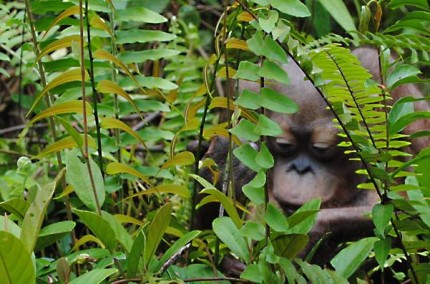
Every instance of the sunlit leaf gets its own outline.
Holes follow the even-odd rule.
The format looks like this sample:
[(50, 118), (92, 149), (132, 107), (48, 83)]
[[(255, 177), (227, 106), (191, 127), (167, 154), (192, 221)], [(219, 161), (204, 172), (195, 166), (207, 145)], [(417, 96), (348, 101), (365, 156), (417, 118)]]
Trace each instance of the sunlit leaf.
[(249, 260), (249, 252), (247, 244), (244, 238), (238, 228), (229, 217), (221, 217), (214, 220), (212, 224), (214, 232), (227, 247), (235, 254), (240, 258), (247, 263)]
[[(78, 5), (67, 8), (66, 10), (65, 10), (52, 21), (48, 28), (47, 28), (43, 37), (48, 34), (52, 27), (56, 26), (58, 23), (72, 15), (79, 14), (80, 12), (80, 8)], [(80, 39), (78, 38), (77, 42), (80, 42)]]
[(147, 23), (156, 24), (163, 23), (167, 21), (167, 19), (163, 16), (151, 10), (144, 7), (145, 6), (141, 6), (137, 7), (133, 6), (123, 10), (117, 10), (116, 13), (116, 17), (119, 21), (124, 22), (131, 21)]
[(181, 152), (174, 155), (172, 159), (170, 159), (161, 166), (162, 170), (163, 169), (174, 166), (184, 166), (191, 165), (194, 163), (195, 159), (194, 155), (192, 152), (188, 151), (183, 151), (185, 152)]
[(138, 196), (163, 193), (176, 194), (182, 197), (188, 198), (190, 195), (190, 193), (187, 187), (181, 185), (169, 184), (162, 184), (164, 185), (159, 185), (142, 191), (135, 194), (131, 195), (126, 199), (133, 198)]
[(117, 162), (110, 162), (106, 167), (106, 173), (112, 175), (118, 174), (121, 173), (126, 173), (136, 177), (140, 179), (149, 184), (151, 184), (151, 183), (147, 176), (144, 175), (135, 169), (125, 164)]
[(297, 17), (307, 17), (311, 15), (305, 4), (301, 3), (301, 1), (297, 0), (268, 0), (269, 3), (276, 9), (286, 14)]
[(48, 45), (42, 50), (41, 51), (35, 60), (38, 61), (45, 55), (53, 51), (63, 48), (69, 47), (71, 46), (73, 42), (78, 43), (80, 43), (80, 36), (78, 35), (70, 35), (72, 36), (67, 36), (59, 39), (53, 42)]
[[(72, 136), (68, 136), (60, 140), (50, 144), (47, 146), (32, 159), (39, 159), (47, 155), (54, 153), (59, 152), (63, 150), (73, 148), (78, 146), (75, 140)], [(88, 136), (88, 145), (93, 148), (97, 148), (95, 140), (90, 136)], [(85, 134), (81, 134), (80, 137), (83, 138)]]
[(99, 16), (97, 14), (93, 14), (91, 17), (90, 21), (90, 25), (95, 28), (97, 28), (103, 30), (108, 34), (112, 36), (113, 35), (112, 32), (111, 28), (107, 25), (106, 24), (104, 20)]
[(234, 38), (229, 38), (226, 43), (226, 48), (229, 49), (238, 49), (246, 51), (250, 50), (249, 49), (247, 45), (246, 41), (240, 39)]
[[(27, 117), (29, 114), (34, 108), (38, 103), (41, 98), (54, 88), (59, 86), (63, 84), (75, 81), (81, 81), (82, 77), (81, 70), (79, 69), (71, 69), (73, 70), (66, 71), (64, 72), (60, 75), (47, 84), (45, 88), (36, 96), (32, 105), (27, 114)], [(87, 80), (88, 76), (88, 72), (85, 72), (85, 79)]]
[(109, 129), (113, 128), (120, 129), (126, 132), (132, 136), (137, 140), (146, 148), (147, 148), (146, 144), (145, 143), (137, 132), (136, 133), (133, 129), (123, 122), (115, 118), (111, 117), (106, 117), (101, 120), (100, 125), (102, 128)]

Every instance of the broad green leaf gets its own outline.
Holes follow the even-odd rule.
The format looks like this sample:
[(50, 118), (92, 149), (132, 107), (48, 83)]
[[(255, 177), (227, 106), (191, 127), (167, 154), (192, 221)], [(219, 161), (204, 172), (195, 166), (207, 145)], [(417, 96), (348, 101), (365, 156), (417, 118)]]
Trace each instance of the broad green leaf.
[(275, 90), (268, 88), (261, 88), (261, 106), (270, 110), (277, 112), (290, 114), (294, 113), (298, 111), (298, 105), (290, 98), (285, 95), (280, 93)]
[(267, 147), (265, 142), (261, 144), (260, 150), (255, 159), (258, 165), (265, 169), (269, 169), (273, 167), (274, 165), (274, 159), (272, 155)]
[(382, 270), (384, 270), (385, 261), (387, 260), (388, 255), (391, 248), (391, 239), (392, 238), (388, 237), (387, 238), (376, 241), (374, 245), (375, 258), (377, 261)]
[(95, 268), (90, 271), (86, 272), (85, 273), (69, 282), (71, 284), (76, 284), (87, 283), (96, 284), (100, 283), (108, 277), (114, 274), (115, 273), (117, 273), (117, 269), (113, 268), (103, 269), (99, 268)]
[(239, 137), (253, 142), (257, 141), (260, 137), (258, 134), (254, 133), (254, 129), (256, 128), (256, 125), (246, 119), (241, 119), (237, 125), (233, 128), (230, 129), (229, 132)]
[(198, 175), (192, 174), (190, 174), (190, 176), (199, 182), (201, 186), (205, 189), (216, 189), (215, 186), (202, 177)]
[[(169, 268), (169, 274), (174, 275), (179, 279), (189, 279), (204, 278), (202, 279), (217, 278), (217, 284), (232, 284), (228, 281), (219, 281), (225, 276), (221, 272), (215, 269), (211, 266), (207, 264), (197, 263), (193, 263), (185, 266), (173, 265)], [(210, 284), (214, 281), (199, 281), (199, 284)]]
[(117, 39), (117, 44), (138, 43), (143, 43), (157, 41), (163, 42), (166, 41), (170, 41), (176, 38), (176, 35), (156, 30), (143, 30), (135, 29), (133, 30), (121, 30), (116, 33)]
[(190, 192), (188, 188), (184, 186), (180, 185), (172, 184), (162, 184), (164, 185), (159, 185), (145, 190), (129, 196), (126, 199), (144, 195), (156, 194), (165, 193), (176, 194), (180, 196), (185, 198), (189, 198), (190, 196)]
[(430, 5), (427, 0), (391, 0), (389, 4), (391, 8), (395, 9), (401, 7), (405, 7), (403, 6), (408, 5), (415, 6), (422, 9), (429, 9), (430, 7)]
[(246, 263), (250, 262), (249, 261), (249, 250), (247, 244), (240, 231), (229, 217), (221, 217), (214, 220), (212, 224), (213, 230), (220, 240), (236, 255)]
[(288, 57), (285, 51), (278, 42), (275, 41), (272, 37), (268, 36), (266, 36), (264, 44), (264, 55), (269, 59), (273, 61), (276, 61), (285, 64), (289, 63), (288, 62)]
[(15, 237), (20, 238), (21, 232), (21, 228), (14, 222), (7, 217), (9, 216), (0, 216), (0, 231), (3, 231), (8, 232), (14, 235)]
[(263, 63), (262, 67), (260, 69), (257, 74), (258, 76), (263, 77), (270, 80), (274, 80), (281, 83), (285, 84), (289, 84), (289, 79), (288, 75), (283, 68), (276, 63), (273, 62), (266, 59)]
[(117, 243), (114, 230), (106, 220), (101, 216), (93, 212), (75, 209), (73, 211), (80, 219), (94, 234), (109, 250), (113, 251), (117, 247)]
[(274, 251), (276, 255), (290, 259), (292, 259), (297, 256), (297, 254), (305, 248), (309, 240), (308, 236), (304, 234), (283, 234), (271, 240), (272, 243), (275, 250)]
[(240, 278), (243, 279), (245, 279), (250, 281), (250, 283), (263, 283), (264, 279), (263, 274), (260, 269), (260, 266), (257, 264), (249, 264), (251, 265), (247, 265), (244, 271), (240, 274)]
[(150, 261), (152, 257), (154, 257), (159, 244), (166, 230), (170, 223), (172, 211), (172, 203), (168, 203), (160, 208), (157, 212), (154, 218), (148, 228), (146, 232), (146, 245), (144, 255), (144, 259), (145, 267), (148, 267)]
[[(83, 113), (83, 101), (75, 100), (77, 101), (70, 101), (56, 104), (44, 110), (39, 113), (34, 117), (33, 117), (29, 123), (33, 124), (38, 121), (47, 117), (56, 115), (72, 113)], [(86, 108), (86, 115), (89, 116), (92, 114), (92, 109), (91, 105), (87, 102), (85, 102)]]
[(102, 210), (102, 215), (103, 219), (107, 221), (115, 233), (116, 240), (122, 245), (126, 252), (130, 252), (133, 242), (133, 240), (127, 231), (123, 226), (120, 221), (115, 218), (114, 216), (107, 212), (103, 211)]
[(286, 14), (296, 17), (307, 17), (311, 15), (309, 11), (306, 6), (298, 0), (269, 0), (270, 5), (274, 8)]
[[(54, 153), (59, 152), (66, 149), (70, 149), (78, 146), (75, 139), (70, 136), (66, 136), (68, 137), (62, 138), (62, 139), (50, 144), (44, 148), (41, 152), (38, 153), (38, 155), (34, 156), (33, 159), (39, 159), (50, 154)], [(88, 144), (90, 147), (95, 149), (97, 146), (95, 140), (90, 136), (88, 136)], [(79, 136), (83, 139), (84, 135), (83, 133)]]
[(251, 169), (256, 172), (260, 171), (261, 167), (257, 164), (256, 165), (255, 159), (258, 153), (250, 144), (245, 144), (233, 150), (233, 152), (234, 156), (239, 159), (242, 163)]
[(163, 23), (167, 21), (167, 19), (163, 16), (151, 10), (144, 7), (145, 6), (141, 6), (139, 7), (130, 7), (126, 9), (122, 10), (116, 10), (116, 15), (115, 15), (118, 21), (125, 22), (130, 21), (147, 23), (156, 24)]
[(206, 188), (199, 193), (204, 194), (208, 194), (216, 198), (223, 206), (225, 210), (229, 215), (231, 219), (238, 228), (242, 227), (243, 222), (240, 217), (237, 211), (231, 198), (228, 198), (225, 194), (220, 191), (216, 189), (208, 188)]
[(23, 219), (30, 205), (31, 204), (27, 201), (21, 198), (14, 198), (10, 199), (0, 203), (0, 208), (11, 213), (15, 215), (21, 220)]
[(260, 15), (258, 19), (260, 26), (266, 33), (270, 34), (275, 27), (276, 22), (277, 23), (279, 15), (277, 11), (275, 10), (269, 10), (268, 13), (267, 17)]
[(0, 238), (1, 242), (0, 251), (0, 271), (1, 283), (11, 284), (16, 283), (36, 283), (35, 267), (32, 260), (31, 255), (32, 250), (28, 251), (28, 249), (22, 241), (11, 233), (4, 231), (0, 231)]
[[(97, 50), (96, 50), (93, 55), (95, 59), (97, 59), (108, 60), (108, 61), (113, 63), (122, 69), (135, 83), (139, 84), (139, 83), (135, 77), (130, 71), (127, 66), (123, 62), (113, 55), (105, 50), (101, 49)], [(138, 86), (141, 87), (141, 85)]]
[(147, 149), (147, 147), (145, 143), (141, 138), (138, 133), (133, 130), (133, 129), (123, 122), (118, 119), (111, 117), (106, 117), (101, 120), (100, 125), (101, 127), (105, 129), (109, 129), (113, 128), (122, 130), (126, 132), (132, 136), (138, 141)]
[[(82, 81), (82, 76), (81, 71), (78, 67), (78, 69), (74, 69), (63, 72), (58, 76), (55, 78), (45, 86), (41, 93), (38, 94), (35, 98), (32, 105), (27, 113), (27, 116), (31, 113), (34, 108), (38, 103), (41, 98), (54, 88), (64, 84), (76, 81)], [(85, 72), (85, 80), (87, 80), (89, 76), (87, 72)]]
[(252, 63), (248, 61), (241, 61), (239, 64), (238, 70), (237, 71), (233, 78), (238, 79), (242, 79), (252, 81), (258, 81), (260, 78), (258, 74), (257, 73), (260, 68), (257, 64)]
[(254, 178), (247, 184), (243, 186), (242, 190), (246, 197), (252, 202), (257, 205), (262, 205), (265, 201), (265, 190), (264, 186), (266, 183), (266, 175), (263, 170), (260, 170)]
[(375, 225), (376, 232), (377, 232), (379, 236), (383, 238), (385, 235), (386, 229), (391, 219), (392, 215), (394, 211), (394, 207), (393, 205), (389, 203), (390, 204), (377, 204), (373, 207), (372, 212), (372, 219)]
[[(410, 97), (403, 97), (396, 101), (390, 110), (388, 115), (388, 119), (389, 125), (393, 125), (403, 116), (414, 112), (414, 107), (413, 103), (414, 99)], [(407, 125), (402, 125), (401, 128), (405, 127)]]
[(264, 54), (265, 52), (265, 43), (262, 34), (262, 32), (258, 31), (256, 32), (255, 32), (251, 38), (247, 40), (247, 44), (249, 49), (256, 55), (259, 56)]
[(148, 178), (148, 177), (144, 175), (135, 169), (125, 164), (116, 162), (110, 162), (106, 167), (106, 173), (112, 175), (118, 174), (121, 173), (126, 173), (136, 177), (151, 185), (152, 184)]
[[(72, 15), (78, 15), (80, 12), (80, 8), (78, 5), (67, 8), (66, 10), (65, 10), (53, 20), (47, 29), (46, 29), (44, 34), (43, 37), (45, 37), (51, 29), (53, 27), (57, 25), (58, 23)], [(79, 36), (77, 41), (79, 44), (80, 40), (80, 39)]]
[(49, 225), (41, 229), (38, 238), (34, 251), (38, 251), (50, 245), (59, 240), (70, 233), (75, 227), (76, 223), (71, 221), (61, 221)]
[(241, 94), (237, 100), (236, 99), (235, 104), (250, 109), (255, 110), (261, 107), (261, 96), (257, 93), (254, 92), (247, 89), (245, 89)]
[(346, 31), (357, 31), (354, 21), (345, 4), (343, 0), (319, 0), (319, 1), (325, 8), (340, 26)]
[(387, 78), (386, 85), (389, 90), (391, 90), (398, 86), (402, 84), (405, 79), (410, 78), (417, 78), (417, 75), (421, 73), (421, 71), (416, 67), (411, 65), (403, 64), (397, 64), (394, 69), (393, 72), (389, 73)]
[(36, 195), (35, 199), (31, 204), (25, 215), (21, 228), (22, 228), (20, 238), (28, 252), (33, 252), (39, 233), (41, 227), (50, 201), (55, 191), (56, 186), (63, 176), (65, 170), (61, 170), (58, 174), (53, 182), (46, 184)]
[(59, 39), (53, 42), (48, 45), (42, 50), (41, 51), (35, 60), (35, 61), (39, 61), (43, 56), (55, 50), (57, 50), (63, 48), (69, 47), (71, 46), (73, 42), (78, 43), (80, 43), (80, 36), (78, 35), (71, 35)]
[(262, 224), (256, 223), (252, 221), (246, 221), (244, 225), (240, 230), (241, 234), (245, 237), (247, 237), (253, 240), (260, 241), (264, 239), (265, 237), (265, 228)]
[(259, 114), (259, 120), (257, 125), (254, 129), (253, 132), (258, 135), (261, 136), (270, 136), (275, 137), (280, 135), (284, 132), (283, 131), (277, 123), (266, 116), (261, 114)]
[(181, 152), (174, 155), (172, 159), (170, 159), (164, 163), (161, 167), (163, 169), (173, 166), (184, 166), (191, 165), (194, 163), (195, 159), (194, 155), (192, 152), (188, 151), (183, 151), (185, 152)]
[(150, 89), (160, 89), (168, 91), (177, 89), (178, 87), (176, 84), (169, 81), (165, 79), (158, 77), (148, 77), (140, 75), (139, 75), (128, 78), (124, 78), (124, 79), (120, 81), (120, 86), (126, 87), (131, 86), (133, 86), (132, 82), (137, 83), (139, 87), (144, 87)]
[(389, 127), (389, 134), (392, 135), (397, 133), (401, 131), (405, 127), (411, 123), (417, 120), (422, 119), (429, 119), (430, 117), (430, 112), (424, 111), (417, 111), (415, 112), (409, 113), (402, 116), (396, 120), (394, 124), (390, 124)]
[(370, 253), (375, 243), (378, 239), (374, 237), (364, 238), (358, 241), (351, 244), (338, 253), (330, 262), (335, 269), (338, 274), (343, 277), (348, 278), (359, 268), (362, 263)]
[(287, 218), (288, 223), (290, 227), (289, 233), (302, 234), (307, 234), (312, 228), (316, 221), (317, 215), (319, 211), (321, 204), (321, 199), (313, 199), (308, 201), (304, 204), (292, 215)]
[(279, 232), (287, 232), (287, 231), (289, 227), (287, 220), (284, 214), (280, 210), (280, 209), (275, 207), (273, 204), (269, 203), (268, 205), (267, 203), (267, 209), (265, 214), (264, 215), (264, 220), (274, 231)]
[(127, 51), (118, 55), (118, 59), (122, 61), (123, 63), (128, 64), (140, 62), (144, 62), (148, 60), (152, 60), (153, 61), (158, 60), (162, 58), (170, 58), (178, 55), (181, 53), (179, 50), (158, 48), (159, 49), (153, 49), (137, 51)]
[[(81, 201), (92, 211), (96, 211), (101, 208), (105, 200), (104, 180), (100, 169), (97, 163), (94, 162), (90, 155), (88, 158), (90, 162), (88, 166), (86, 162), (82, 162), (78, 156), (76, 151), (67, 151), (66, 154), (66, 162), (65, 160), (67, 170), (66, 175), (67, 182), (71, 185)], [(92, 179), (90, 177), (89, 166), (91, 169)]]
[(133, 243), (132, 247), (128, 256), (126, 260), (127, 264), (127, 278), (131, 278), (135, 277), (139, 269), (139, 263), (141, 259), (145, 252), (146, 237), (142, 230), (140, 230), (137, 235)]
[(195, 230), (192, 231), (187, 233), (175, 242), (161, 257), (158, 262), (151, 270), (151, 272), (158, 273), (164, 264), (172, 257), (181, 249), (184, 247), (194, 239), (201, 233), (201, 231)]

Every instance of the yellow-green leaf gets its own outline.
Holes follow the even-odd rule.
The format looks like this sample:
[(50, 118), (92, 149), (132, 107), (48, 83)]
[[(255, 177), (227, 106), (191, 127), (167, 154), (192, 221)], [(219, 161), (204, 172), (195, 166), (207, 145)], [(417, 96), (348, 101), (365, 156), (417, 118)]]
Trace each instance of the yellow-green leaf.
[(107, 60), (111, 62), (120, 67), (123, 71), (127, 73), (127, 75), (131, 77), (136, 83), (137, 81), (133, 75), (129, 70), (125, 64), (116, 57), (110, 53), (105, 50), (101, 49), (100, 49), (94, 52), (94, 58), (97, 59), (102, 59)]
[(45, 55), (53, 51), (63, 48), (69, 47), (71, 46), (73, 42), (80, 43), (80, 36), (78, 35), (70, 35), (72, 36), (67, 36), (63, 38), (61, 38), (47, 45), (39, 54), (36, 59), (36, 61), (38, 61)]
[[(47, 84), (40, 94), (37, 95), (30, 109), (27, 114), (28, 115), (34, 108), (38, 103), (41, 98), (51, 90), (54, 88), (63, 84), (75, 81), (81, 81), (81, 69), (77, 68), (78, 69), (74, 69), (66, 71), (54, 79), (49, 83)], [(87, 80), (89, 76), (87, 72), (85, 72), (85, 80)]]
[[(83, 113), (83, 101), (79, 100), (74, 100), (76, 101), (70, 101), (54, 105), (44, 110), (35, 116), (30, 122), (30, 124), (32, 124), (39, 120), (43, 119), (50, 116), (69, 113)], [(91, 105), (87, 102), (85, 102), (86, 106), (86, 112), (87, 116), (92, 114), (92, 109)]]
[(66, 18), (72, 15), (79, 14), (80, 12), (80, 7), (77, 5), (68, 8), (62, 12), (59, 16), (57, 16), (54, 20), (49, 26), (46, 30), (44, 36), (42, 37), (45, 37), (48, 33), (51, 28), (55, 26), (61, 21)]
[(150, 185), (151, 185), (151, 183), (147, 177), (135, 169), (125, 164), (117, 162), (112, 162), (107, 165), (106, 169), (106, 173), (112, 175), (123, 173), (126, 173), (134, 176), (141, 179), (142, 180)]
[[(134, 108), (139, 115), (140, 115), (140, 111), (139, 109), (133, 100), (129, 95), (127, 92), (125, 92), (123, 88), (122, 88), (114, 82), (109, 80), (101, 80), (97, 85), (97, 90), (102, 93), (111, 93), (116, 94), (122, 97), (128, 101)], [(143, 117), (141, 117), (142, 119), (143, 121)]]
[(159, 185), (148, 189), (130, 196), (129, 198), (132, 198), (144, 195), (147, 195), (159, 193), (165, 193), (176, 194), (182, 197), (186, 198), (190, 197), (190, 193), (187, 187), (181, 185), (171, 184), (166, 184), (162, 185)]
[(245, 40), (241, 40), (236, 38), (230, 38), (226, 43), (226, 48), (229, 49), (240, 49), (245, 51), (249, 51), (249, 49)]
[(193, 164), (195, 160), (193, 153), (192, 153), (189, 151), (183, 151), (185, 152), (181, 152), (174, 155), (172, 159), (168, 160), (167, 162), (163, 164), (161, 168), (164, 169), (173, 166), (184, 166)]
[(112, 35), (112, 31), (111, 30), (108, 26), (103, 19), (96, 14), (95, 14), (91, 17), (90, 24), (91, 26), (105, 31), (109, 34)]
[(121, 223), (125, 223), (134, 224), (140, 226), (144, 226), (145, 223), (137, 219), (127, 215), (121, 214), (117, 214), (113, 216)]
[(86, 235), (77, 240), (72, 249), (73, 251), (77, 251), (81, 245), (82, 246), (89, 242), (93, 242), (95, 243), (102, 248), (105, 248), (105, 246), (98, 238), (93, 235)]
[(137, 132), (136, 132), (131, 128), (123, 122), (117, 119), (110, 117), (106, 117), (101, 120), (101, 127), (106, 129), (115, 128), (120, 129), (126, 132), (135, 138), (147, 149), (146, 145)]
[[(34, 159), (39, 159), (49, 154), (61, 151), (65, 149), (68, 149), (76, 147), (78, 145), (74, 138), (70, 136), (67, 136), (67, 137), (48, 145), (46, 148), (33, 158)], [(95, 148), (96, 148), (96, 143), (94, 139), (90, 136), (88, 136), (88, 143), (90, 147)], [(83, 134), (79, 136), (83, 139)]]

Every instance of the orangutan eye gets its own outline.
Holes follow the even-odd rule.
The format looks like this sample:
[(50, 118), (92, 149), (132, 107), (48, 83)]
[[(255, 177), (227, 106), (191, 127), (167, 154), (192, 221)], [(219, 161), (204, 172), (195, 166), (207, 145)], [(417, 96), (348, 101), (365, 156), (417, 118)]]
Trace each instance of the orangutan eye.
[(296, 145), (289, 140), (281, 137), (277, 137), (275, 141), (276, 145), (279, 150), (279, 151), (284, 152), (290, 152), (295, 150), (296, 149)]
[(322, 142), (317, 142), (319, 143), (314, 143), (312, 146), (312, 151), (317, 155), (324, 158), (325, 157), (330, 157), (335, 151), (334, 152), (335, 147), (332, 145), (328, 143)]

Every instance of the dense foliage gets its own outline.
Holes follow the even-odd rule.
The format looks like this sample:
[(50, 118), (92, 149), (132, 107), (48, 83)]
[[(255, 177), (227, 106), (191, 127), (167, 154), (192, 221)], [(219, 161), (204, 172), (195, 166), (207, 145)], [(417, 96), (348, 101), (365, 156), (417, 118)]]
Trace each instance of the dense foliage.
[[(429, 279), (430, 215), (430, 158), (428, 149), (406, 159), (404, 149), (409, 143), (402, 130), (414, 120), (430, 117), (427, 112), (413, 112), (412, 98), (400, 100), (391, 107), (387, 102), (392, 89), (406, 83), (425, 83), (419, 69), (429, 70), (430, 3), (423, 0), (360, 1), (310, 0), (304, 4), (298, 0), (194, 1), (192, 6), (185, 1), (115, 0), (68, 1), (56, 0), (0, 1), (0, 81), (1, 85), (0, 112), (2, 116), (0, 144), (0, 283), (124, 283), (212, 281), (237, 281), (263, 283), (331, 283), (364, 282), (380, 271), (386, 271), (400, 282), (426, 283)], [(238, 94), (224, 82), (242, 79), (264, 83), (266, 79), (288, 84), (288, 75), (280, 66), (289, 60), (296, 60), (329, 105), (349, 142), (344, 144), (360, 158), (369, 181), (360, 187), (377, 191), (382, 201), (371, 211), (376, 235), (349, 244), (331, 260), (332, 268), (322, 268), (295, 257), (306, 244), (320, 206), (319, 200), (311, 200), (289, 217), (267, 202), (266, 176), (275, 163), (265, 144), (265, 137), (279, 135), (280, 127), (265, 115), (265, 110), (291, 114), (298, 109), (293, 102), (270, 88), (262, 88), (260, 94), (249, 92)], [(228, 137), (230, 145), (227, 166), (233, 155), (257, 175), (243, 190), (250, 203), (260, 208), (261, 216), (245, 221), (246, 208), (234, 200), (229, 180), (232, 167), (221, 173), (210, 159), (201, 160), (203, 142), (217, 135)], [(370, 75), (349, 52), (349, 47), (371, 45), (381, 50), (382, 82), (370, 82)], [(193, 230), (195, 207), (210, 202), (220, 202), (227, 214), (216, 219), (210, 231)], [(226, 277), (218, 270), (221, 259), (230, 253), (247, 266), (238, 280)], [(198, 175), (201, 167), (209, 167), (214, 176), (227, 181), (222, 191)], [(400, 54), (398, 60), (391, 64), (388, 59), (390, 49)], [(425, 131), (412, 134), (416, 137), (430, 135)], [(224, 111), (225, 121), (218, 118), (219, 109)], [(201, 186), (203, 198), (195, 198)], [(258, 151), (250, 145), (252, 141), (259, 145)]]

